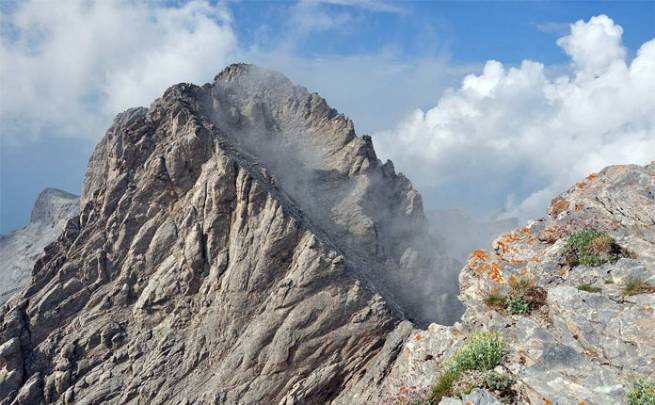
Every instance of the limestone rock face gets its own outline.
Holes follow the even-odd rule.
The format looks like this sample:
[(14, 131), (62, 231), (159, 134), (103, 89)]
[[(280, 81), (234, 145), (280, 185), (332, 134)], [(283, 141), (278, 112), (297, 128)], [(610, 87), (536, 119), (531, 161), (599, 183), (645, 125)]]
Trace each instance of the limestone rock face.
[(39, 194), (32, 211), (31, 220), (26, 226), (7, 235), (0, 236), (0, 303), (4, 302), (13, 294), (29, 283), (33, 266), (45, 247), (56, 240), (68, 220), (79, 212), (79, 197), (57, 189), (47, 188)]
[[(393, 346), (381, 351), (365, 368), (367, 373), (339, 394), (337, 403), (411, 403), (408, 398), (424, 398), (445, 364), (471, 333), (481, 330), (495, 330), (503, 335), (507, 354), (498, 369), (513, 378), (514, 403), (549, 404), (624, 404), (626, 394), (636, 379), (655, 379), (655, 233), (655, 162), (645, 166), (612, 166), (589, 176), (552, 201), (549, 218), (531, 222), (524, 227), (500, 236), (493, 243), (491, 249), (474, 251), (460, 274), (460, 298), (466, 307), (462, 320), (451, 327), (433, 324), (424, 330), (401, 324), (390, 336), (398, 336)], [(596, 267), (581, 265), (570, 268), (565, 259), (565, 246), (570, 235), (578, 230), (589, 228), (608, 233), (625, 252), (619, 260)], [(546, 291), (545, 305), (526, 315), (510, 315), (501, 308), (491, 308), (483, 301), (489, 294), (506, 292), (510, 283), (522, 279)], [(461, 398), (444, 398), (442, 404), (470, 403), (497, 404), (499, 393), (479, 390)], [(639, 279), (651, 286), (627, 295), (625, 288), (629, 281)]]
[(321, 403), (332, 400), (365, 373), (363, 366), (379, 353), (394, 354), (389, 345), (402, 343), (402, 334), (395, 328), (432, 321), (451, 322), (460, 314), (449, 262), (428, 237), (420, 196), (405, 177), (396, 173), (390, 161), (382, 165), (375, 154), (370, 137), (356, 137), (352, 122), (329, 107), (322, 98), (290, 83), (283, 75), (246, 65), (232, 65), (203, 87), (187, 84), (174, 85), (148, 108), (131, 109), (119, 115), (92, 155), (83, 186), (80, 214), (71, 219), (34, 267), (31, 285), (3, 307), (0, 334), (0, 403), (60, 403), (73, 404), (118, 403)]

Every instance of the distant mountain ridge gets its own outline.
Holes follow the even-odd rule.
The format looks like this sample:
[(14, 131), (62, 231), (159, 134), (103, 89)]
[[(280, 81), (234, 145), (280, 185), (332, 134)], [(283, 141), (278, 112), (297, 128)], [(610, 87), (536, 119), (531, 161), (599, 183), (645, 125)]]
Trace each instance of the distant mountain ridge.
[(13, 231), (6, 235), (0, 235), (0, 303), (6, 301), (9, 296), (28, 284), (30, 279), (33, 266), (45, 247), (56, 240), (63, 228), (67, 220), (79, 213), (79, 196), (60, 190), (52, 188), (46, 188), (38, 196), (32, 210), (30, 221), (26, 226), (18, 230)]

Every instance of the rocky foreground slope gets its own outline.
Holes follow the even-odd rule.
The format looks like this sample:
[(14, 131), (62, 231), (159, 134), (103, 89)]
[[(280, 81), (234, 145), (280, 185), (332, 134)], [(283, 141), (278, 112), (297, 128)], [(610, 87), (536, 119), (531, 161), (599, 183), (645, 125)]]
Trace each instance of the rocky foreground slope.
[(402, 320), (452, 322), (460, 313), (451, 265), (428, 236), (420, 196), (405, 177), (395, 173), (392, 163), (378, 161), (369, 137), (356, 137), (352, 122), (330, 108), (322, 98), (290, 83), (283, 75), (246, 65), (232, 65), (217, 76), (214, 82), (201, 87), (188, 84), (174, 85), (148, 108), (134, 108), (119, 115), (92, 155), (83, 186), (80, 214), (66, 224), (65, 229), (34, 267), (30, 285), (3, 307), (0, 334), (0, 403), (36, 404), (41, 403), (91, 404), (102, 403), (319, 403), (330, 401), (365, 373), (364, 365), (384, 347), (386, 337)]
[[(638, 381), (651, 381), (650, 402), (643, 397), (632, 404), (652, 404), (655, 399), (652, 383), (655, 373), (655, 162), (647, 166), (613, 166), (591, 175), (552, 201), (548, 219), (535, 221), (497, 238), (491, 249), (474, 251), (460, 275), (460, 298), (467, 308), (462, 320), (451, 327), (432, 324), (424, 331), (404, 322), (388, 337), (381, 353), (366, 366), (366, 375), (354, 387), (341, 393), (336, 403), (423, 403), (433, 394), (435, 386), (470, 338), (483, 330), (503, 337), (504, 353), (496, 372), (511, 378), (511, 384), (499, 390), (491, 389), (483, 373), (473, 370), (462, 373), (441, 400), (441, 404), (497, 404), (502, 403), (559, 404), (621, 404)], [(607, 242), (613, 238), (615, 244), (597, 243), (598, 257), (587, 257), (580, 263), (571, 259), (570, 237), (591, 229), (601, 236), (598, 241)], [(524, 288), (522, 298), (528, 306), (510, 305), (498, 298)], [(609, 260), (604, 264), (603, 254), (608, 254)]]
[(4, 302), (12, 295), (29, 283), (33, 266), (45, 247), (57, 239), (67, 221), (79, 212), (79, 197), (57, 189), (47, 188), (40, 193), (32, 210), (30, 221), (25, 227), (5, 235), (0, 236), (0, 304)]

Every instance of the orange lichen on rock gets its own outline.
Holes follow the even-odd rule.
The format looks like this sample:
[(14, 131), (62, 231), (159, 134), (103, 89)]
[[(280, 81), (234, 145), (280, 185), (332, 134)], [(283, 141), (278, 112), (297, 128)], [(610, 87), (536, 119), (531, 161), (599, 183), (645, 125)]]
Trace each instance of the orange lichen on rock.
[(566, 200), (561, 197), (555, 197), (551, 202), (550, 211), (550, 215), (554, 217), (556, 217), (562, 212), (568, 209), (570, 205), (570, 203)]
[(510, 262), (511, 264), (518, 265), (523, 265), (527, 263), (525, 260), (515, 259), (511, 259)]
[(530, 258), (527, 260), (530, 262), (540, 262), (543, 260), (540, 258), (535, 256)]
[(505, 236), (504, 241), (505, 244), (511, 244), (512, 242), (521, 240), (521, 238), (517, 233), (513, 232), (511, 232)]
[(417, 334), (415, 337), (415, 340), (421, 340), (422, 338), (422, 336)]
[(583, 189), (587, 187), (587, 183), (585, 182), (580, 182), (576, 184), (576, 185), (578, 189)]
[(487, 258), (487, 254), (484, 250), (480, 249), (476, 249), (471, 253), (471, 257), (479, 259), (484, 260)]
[(497, 241), (497, 244), (500, 248), (502, 252), (503, 253), (507, 253), (508, 249), (506, 244), (505, 243), (501, 241)]
[(526, 226), (522, 228), (522, 232), (525, 234), (529, 234), (530, 233), (530, 229)]
[(575, 205), (575, 211), (580, 211), (582, 208), (582, 204), (578, 202), (576, 202)]
[(585, 178), (589, 181), (592, 181), (597, 178), (598, 178), (598, 175), (594, 173), (593, 173), (589, 175)]
[(494, 282), (498, 283), (502, 283), (503, 281), (503, 277), (501, 272), (500, 271), (500, 267), (497, 263), (493, 263), (491, 266), (491, 270), (489, 273), (490, 277)]

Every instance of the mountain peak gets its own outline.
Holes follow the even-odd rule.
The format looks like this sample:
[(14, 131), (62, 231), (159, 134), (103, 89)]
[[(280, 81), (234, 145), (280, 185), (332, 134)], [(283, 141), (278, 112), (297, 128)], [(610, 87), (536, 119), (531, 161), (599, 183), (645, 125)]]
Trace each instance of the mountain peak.
[[(284, 75), (249, 65), (233, 65), (224, 70), (213, 83), (200, 86), (178, 83), (148, 108), (135, 108), (119, 114), (92, 154), (84, 181), (80, 214), (68, 223), (58, 239), (35, 265), (31, 285), (9, 305), (12, 316), (22, 320), (3, 332), (1, 342), (25, 335), (29, 326), (29, 337), (19, 352), (7, 354), (16, 373), (5, 389), (32, 395), (26, 403), (55, 402), (71, 391), (79, 402), (125, 401), (138, 396), (144, 402), (293, 403), (325, 403), (383, 346), (387, 333), (407, 318), (423, 326), (432, 320), (451, 323), (459, 316), (453, 268), (428, 235), (420, 195), (406, 178), (395, 173), (391, 162), (384, 165), (376, 158), (371, 137), (358, 137), (350, 120), (330, 107), (322, 97), (290, 82)], [(38, 374), (25, 359), (40, 358)], [(44, 390), (30, 390), (31, 379)], [(83, 370), (70, 368), (82, 363), (91, 365)], [(126, 371), (146, 367), (136, 374)]]
[(69, 206), (78, 204), (79, 197), (71, 193), (55, 188), (45, 188), (38, 196), (33, 207), (31, 214), (30, 222), (36, 222), (53, 223), (62, 219), (62, 214), (71, 211)]

